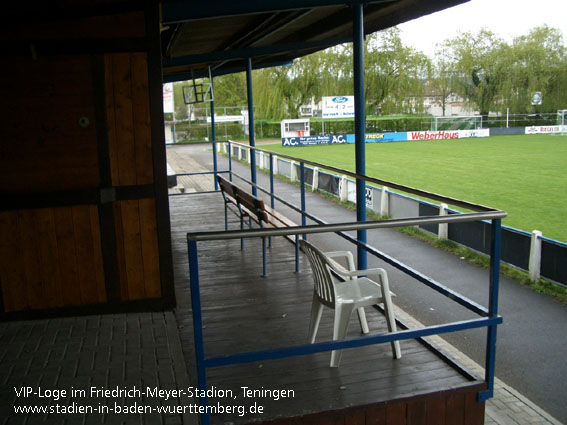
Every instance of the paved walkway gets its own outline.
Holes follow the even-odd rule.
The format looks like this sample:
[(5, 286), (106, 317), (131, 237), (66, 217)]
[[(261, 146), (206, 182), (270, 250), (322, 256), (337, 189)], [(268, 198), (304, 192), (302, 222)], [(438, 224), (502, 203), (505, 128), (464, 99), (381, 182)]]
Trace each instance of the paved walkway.
[[(182, 413), (170, 413), (173, 408), (194, 402), (186, 398), (168, 398), (155, 392), (155, 389), (168, 391), (189, 387), (189, 380), (179, 338), (176, 320), (172, 312), (113, 314), (0, 323), (0, 424), (47, 424), (51, 425), (98, 424), (124, 425), (131, 424), (159, 424), (178, 425), (195, 423), (196, 416)], [(144, 409), (144, 413), (116, 413), (125, 408)], [(37, 412), (15, 413), (15, 407), (24, 409), (35, 408)], [(170, 407), (169, 413), (159, 413), (158, 408)]]

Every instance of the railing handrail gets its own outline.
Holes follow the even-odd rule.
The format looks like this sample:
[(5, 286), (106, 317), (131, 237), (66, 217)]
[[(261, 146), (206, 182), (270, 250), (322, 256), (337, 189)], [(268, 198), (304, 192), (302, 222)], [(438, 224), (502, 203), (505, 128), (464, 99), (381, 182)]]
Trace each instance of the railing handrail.
[(244, 147), (265, 153), (269, 155), (275, 155), (281, 158), (285, 158), (289, 160), (301, 162), (315, 167), (322, 168), (357, 179), (398, 190), (408, 193), (456, 206), (474, 211), (500, 211), (493, 208), (482, 205), (460, 200), (453, 198), (422, 190), (388, 181), (366, 176), (360, 175), (350, 171), (319, 163), (312, 161), (298, 158), (283, 154), (277, 153), (242, 143), (229, 140), (226, 143)]
[(505, 211), (494, 210), (489, 212), (484, 212), (466, 213), (457, 215), (435, 216), (428, 216), (422, 217), (359, 222), (348, 222), (328, 224), (320, 224), (272, 229), (249, 229), (245, 230), (197, 232), (187, 233), (187, 241), (205, 241), (248, 238), (258, 237), (283, 236), (302, 234), (324, 233), (345, 231), (362, 230), (401, 227), (427, 224), (456, 223), (483, 220), (498, 219), (506, 217)]

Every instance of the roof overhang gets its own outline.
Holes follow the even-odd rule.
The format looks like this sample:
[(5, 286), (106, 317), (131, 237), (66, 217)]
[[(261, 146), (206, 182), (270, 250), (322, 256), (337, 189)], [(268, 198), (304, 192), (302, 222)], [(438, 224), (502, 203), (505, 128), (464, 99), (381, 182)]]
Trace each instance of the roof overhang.
[[(209, 66), (213, 76), (243, 71), (249, 57), (255, 69), (290, 63), (293, 59), (352, 40), (352, 15), (351, 6), (355, 0), (251, 0), (244, 2), (229, 0), (213, 0), (205, 2), (183, 1), (164, 1), (162, 9), (162, 29), (164, 79), (168, 81), (208, 75)], [(364, 2), (364, 32), (368, 34), (391, 27), (407, 21), (463, 3), (469, 0), (371, 0)]]

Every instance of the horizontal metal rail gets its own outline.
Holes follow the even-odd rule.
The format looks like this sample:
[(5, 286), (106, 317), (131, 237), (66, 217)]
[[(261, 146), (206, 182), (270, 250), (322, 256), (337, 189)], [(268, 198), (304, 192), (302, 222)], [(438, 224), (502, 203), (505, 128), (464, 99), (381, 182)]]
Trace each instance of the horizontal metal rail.
[(352, 338), (345, 340), (330, 341), (296, 346), (290, 346), (274, 349), (240, 353), (224, 356), (220, 356), (205, 358), (204, 363), (204, 367), (216, 367), (244, 363), (285, 358), (342, 349), (354, 348), (397, 341), (422, 338), (429, 336), (485, 327), (491, 325), (501, 324), (503, 320), (501, 316), (494, 318), (485, 318), (473, 319), (445, 324), (428, 326), (428, 327), (417, 329), (410, 329), (384, 334)]
[(423, 197), (474, 211), (495, 211), (495, 209), (485, 206), (468, 202), (426, 191), (388, 181), (361, 175), (345, 170), (312, 161), (301, 159), (283, 154), (276, 153), (263, 149), (237, 142), (229, 141), (228, 144), (232, 145), (241, 146), (250, 149), (268, 154), (275, 155), (281, 158), (285, 158), (290, 160), (303, 162), (305, 164), (331, 171), (357, 179), (363, 180), (367, 182), (376, 184), (380, 186), (384, 186)]
[(259, 229), (224, 231), (215, 231), (187, 233), (187, 241), (205, 241), (276, 236), (284, 236), (300, 234), (307, 234), (337, 232), (357, 230), (368, 230), (411, 226), (427, 224), (456, 223), (484, 220), (500, 219), (506, 216), (505, 212), (497, 210), (489, 212), (482, 212), (468, 213), (456, 215), (438, 216), (429, 216), (414, 218), (393, 219), (380, 221), (350, 222), (333, 224), (322, 224), (272, 229)]

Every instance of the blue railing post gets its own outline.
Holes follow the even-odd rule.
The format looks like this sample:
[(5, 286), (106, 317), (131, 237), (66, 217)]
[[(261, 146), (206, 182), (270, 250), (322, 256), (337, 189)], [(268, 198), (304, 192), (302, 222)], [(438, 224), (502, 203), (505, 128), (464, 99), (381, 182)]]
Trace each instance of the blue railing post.
[[(188, 247), (191, 300), (192, 307), (193, 325), (198, 384), (199, 389), (207, 391), (206, 373), (203, 332), (199, 277), (198, 264), (197, 245), (196, 241), (188, 241)], [(206, 411), (201, 417), (201, 424), (208, 425), (210, 421), (209, 415)], [(209, 405), (208, 396), (200, 397), (200, 405), (205, 407)]]
[[(269, 155), (270, 166), (269, 164), (270, 184), (270, 204), (272, 209), (276, 208), (275, 207), (274, 192), (274, 183), (273, 162), (273, 155), (271, 152)], [(273, 238), (269, 237), (269, 247), (272, 248), (272, 239)]]
[[(301, 162), (300, 165), (300, 170), (301, 192), (301, 206), (302, 216), (301, 220), (302, 226), (306, 226), (306, 216), (305, 214), (306, 210), (305, 187), (305, 167), (303, 162)], [(303, 233), (303, 240), (307, 239), (307, 235)]]
[(230, 141), (227, 142), (228, 148), (228, 153), (229, 171), (229, 181), (233, 182), (232, 181), (232, 149)]
[[(489, 318), (498, 318), (498, 313), (499, 280), (500, 270), (501, 231), (501, 219), (493, 219), (491, 226), (491, 245), (489, 295)], [(493, 396), (496, 355), (497, 324), (488, 326), (486, 355), (485, 368), (485, 379), (488, 385), (488, 389), (478, 394), (478, 401), (485, 401)]]
[[(355, 110), (355, 162), (356, 174), (364, 176), (366, 172), (365, 169), (365, 112), (364, 77), (364, 38), (363, 3), (360, 1), (353, 4), (353, 64), (354, 86)], [(366, 221), (366, 183), (363, 179), (356, 178), (356, 185), (357, 221)], [(357, 249), (358, 269), (363, 270), (367, 268), (367, 253), (360, 245)], [(363, 243), (367, 242), (367, 230), (359, 230), (357, 233), (357, 239)]]
[(269, 167), (270, 173), (270, 193), (271, 205), (270, 203), (272, 210), (275, 206), (274, 195), (274, 183), (273, 162), (273, 155), (271, 152), (269, 155), (270, 165), (270, 169)]

